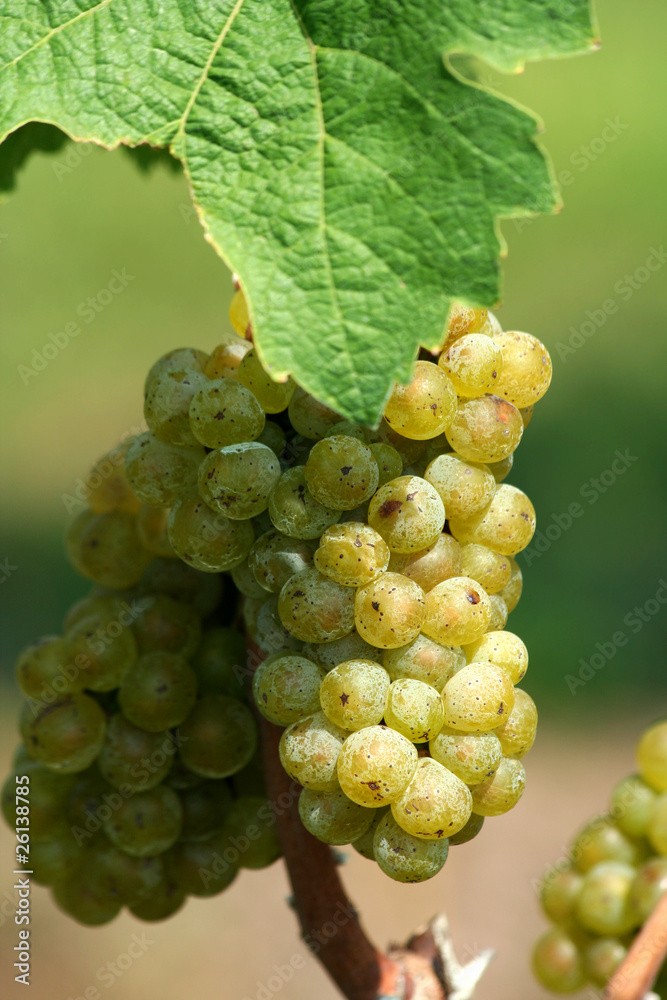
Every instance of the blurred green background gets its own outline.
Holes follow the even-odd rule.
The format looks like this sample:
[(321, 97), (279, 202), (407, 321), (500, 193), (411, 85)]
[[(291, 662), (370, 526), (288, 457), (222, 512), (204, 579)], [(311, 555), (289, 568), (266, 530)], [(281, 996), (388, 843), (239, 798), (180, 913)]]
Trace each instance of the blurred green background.
[[(595, 808), (602, 808), (612, 783), (632, 768), (631, 747), (646, 721), (663, 713), (667, 682), (662, 657), (667, 607), (654, 599), (667, 575), (665, 402), (667, 259), (657, 266), (664, 251), (667, 138), (664, 127), (666, 6), (655, 0), (636, 5), (604, 0), (597, 7), (604, 47), (599, 53), (575, 59), (532, 64), (510, 79), (484, 67), (481, 80), (540, 114), (546, 128), (543, 139), (561, 179), (565, 209), (555, 217), (505, 222), (504, 303), (497, 313), (505, 329), (525, 329), (544, 340), (554, 359), (554, 379), (523, 440), (509, 481), (526, 490), (536, 506), (542, 543), (519, 558), (525, 574), (524, 595), (508, 626), (525, 638), (532, 658), (525, 686), (539, 701), (543, 736), (528, 764), (529, 788), (520, 808), (467, 850), (474, 865), (446, 866), (447, 903), (437, 886), (398, 888), (369, 875), (364, 861), (352, 861), (355, 891), (373, 929), (398, 937), (439, 907), (448, 906), (466, 949), (497, 944), (501, 957), (480, 997), (498, 997), (497, 983), (512, 982), (512, 997), (544, 995), (531, 984), (527, 968), (526, 914), (536, 914), (533, 879)], [(20, 176), (18, 190), (0, 209), (0, 313), (3, 531), (0, 546), (2, 677), (8, 694), (14, 655), (38, 634), (58, 631), (67, 605), (87, 588), (66, 564), (60, 537), (68, 518), (65, 500), (96, 457), (141, 423), (143, 376), (157, 356), (179, 345), (211, 349), (228, 326), (229, 274), (204, 239), (183, 180), (162, 166), (142, 175), (123, 153), (70, 145), (53, 156), (34, 156)], [(276, 873), (244, 875), (241, 888), (207, 903), (196, 902), (168, 928), (156, 930), (166, 963), (176, 960), (183, 975), (163, 984), (162, 997), (180, 997), (190, 976), (189, 954), (171, 950), (206, 912), (231, 941), (238, 995), (256, 996), (255, 980), (297, 946), (294, 928), (283, 912), (284, 881)], [(21, 378), (21, 370), (73, 321), (82, 329), (35, 377)], [(210, 939), (211, 961), (199, 970), (198, 995), (217, 997), (221, 973), (232, 975)], [(82, 989), (81, 956), (75, 975), (55, 945), (47, 955), (62, 991)], [(115, 270), (132, 278), (89, 323), (80, 312), (90, 296), (99, 303)], [(288, 991), (291, 998), (335, 996), (315, 967)], [(117, 986), (118, 995), (144, 997), (160, 960), (156, 956), (127, 986)], [(105, 941), (107, 953), (122, 931), (77, 931), (79, 942)], [(248, 933), (266, 936), (264, 958), (248, 963)], [(360, 865), (372, 891), (365, 901), (357, 883)], [(568, 525), (566, 511), (575, 502), (582, 513)], [(66, 938), (74, 925), (49, 918)], [(7, 750), (15, 737), (4, 727), (3, 748)], [(617, 451), (629, 455), (624, 470), (615, 460)]]

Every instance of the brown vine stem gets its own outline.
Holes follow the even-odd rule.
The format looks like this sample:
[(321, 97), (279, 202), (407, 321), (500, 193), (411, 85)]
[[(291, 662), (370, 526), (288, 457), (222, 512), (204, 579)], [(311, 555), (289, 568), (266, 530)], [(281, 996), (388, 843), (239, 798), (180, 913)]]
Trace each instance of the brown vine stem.
[(650, 989), (667, 955), (667, 893), (660, 901), (636, 937), (626, 957), (610, 980), (603, 995), (604, 1000), (642, 1000)]

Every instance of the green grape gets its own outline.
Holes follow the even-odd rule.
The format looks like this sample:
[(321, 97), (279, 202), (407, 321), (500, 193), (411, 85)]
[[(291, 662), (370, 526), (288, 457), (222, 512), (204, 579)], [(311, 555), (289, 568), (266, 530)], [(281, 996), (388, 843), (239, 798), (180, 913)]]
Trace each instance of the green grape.
[(473, 543), (467, 543), (461, 546), (461, 564), (462, 570), (459, 575), (464, 575), (473, 579), (483, 586), (488, 595), (496, 594), (509, 582), (511, 571), (508, 556), (504, 556), (485, 546)]
[(147, 374), (144, 386), (145, 392), (153, 380), (171, 372), (175, 372), (191, 370), (197, 373), (204, 373), (209, 361), (209, 355), (200, 350), (192, 348), (182, 348), (173, 350), (162, 356), (155, 362)]
[(558, 993), (573, 993), (581, 989), (586, 984), (587, 978), (582, 955), (573, 939), (561, 928), (555, 927), (543, 935), (538, 941), (533, 952), (532, 963), (533, 972), (538, 980), (545, 988)]
[(533, 700), (527, 693), (520, 689), (515, 689), (514, 696), (515, 696), (514, 705), (510, 713), (505, 720), (495, 731), (502, 747), (503, 755), (521, 758), (531, 749), (535, 739), (538, 717), (537, 709)]
[(383, 654), (383, 664), (389, 675), (392, 682), (404, 677), (417, 679), (440, 691), (455, 672), (465, 665), (465, 656), (461, 648), (444, 646), (420, 633), (412, 643), (395, 649), (386, 650)]
[(629, 897), (629, 906), (636, 919), (636, 924), (644, 924), (667, 889), (667, 858), (661, 857), (654, 857), (644, 863), (637, 871), (631, 886)]
[(642, 851), (638, 844), (625, 835), (615, 824), (610, 817), (602, 815), (592, 820), (580, 831), (573, 842), (570, 854), (573, 862), (579, 871), (586, 873), (602, 862), (616, 861), (630, 865), (638, 865), (642, 859)]
[(322, 709), (329, 720), (342, 729), (355, 731), (378, 724), (382, 721), (387, 705), (390, 682), (388, 674), (380, 664), (366, 659), (354, 659), (337, 665), (324, 675), (319, 692), (319, 699)]
[(265, 424), (265, 416), (262, 407), (251, 391), (234, 379), (223, 378), (206, 381), (198, 386), (189, 403), (189, 426), (191, 433), (198, 442), (209, 448), (219, 448), (243, 442), (254, 441), (261, 433)]
[(436, 437), (449, 426), (456, 408), (456, 392), (449, 378), (443, 369), (429, 361), (416, 361), (412, 380), (406, 385), (396, 384), (384, 410), (384, 418), (393, 430), (408, 438), (419, 440), (424, 440)]
[(121, 908), (121, 903), (116, 899), (102, 897), (93, 891), (88, 884), (89, 873), (85, 865), (75, 871), (70, 877), (65, 880), (57, 882), (52, 889), (52, 894), (58, 907), (78, 922), (86, 926), (99, 926), (109, 922), (117, 916)]
[(524, 428), (520, 412), (512, 403), (495, 395), (488, 394), (472, 398), (459, 400), (456, 412), (446, 431), (448, 441), (455, 452), (467, 461), (481, 463), (501, 461), (517, 448), (521, 440)]
[(511, 613), (518, 603), (521, 596), (523, 584), (522, 573), (520, 568), (514, 559), (510, 555), (509, 559), (511, 570), (510, 580), (501, 591), (500, 595), (505, 602), (508, 612)]
[(270, 803), (264, 795), (247, 795), (236, 799), (226, 820), (223, 831), (231, 848), (238, 852), (240, 868), (255, 870), (267, 867), (280, 857), (281, 851), (275, 826), (274, 815)]
[(229, 311), (229, 317), (232, 325), (237, 334), (244, 338), (251, 330), (251, 320), (249, 312), (248, 304), (243, 291), (239, 286), (239, 282), (235, 279), (234, 283), (236, 290), (231, 301)]
[(421, 551), (408, 554), (392, 553), (389, 563), (390, 571), (399, 573), (413, 580), (426, 594), (439, 583), (453, 576), (461, 576), (461, 548), (458, 542), (447, 533), (441, 533), (432, 545)]
[(232, 628), (216, 627), (205, 631), (199, 648), (192, 660), (192, 666), (196, 675), (199, 695), (223, 694), (242, 699), (244, 690), (244, 678), (247, 672), (247, 651), (243, 636)]
[(386, 649), (401, 647), (412, 641), (418, 636), (425, 619), (426, 603), (423, 591), (415, 582), (398, 573), (386, 572), (372, 583), (357, 590), (354, 600), (354, 611), (356, 627), (359, 634), (373, 646)]
[(655, 724), (644, 732), (637, 747), (636, 754), (639, 774), (646, 783), (658, 792), (667, 792), (667, 720)]
[(167, 732), (147, 732), (137, 727), (126, 719), (121, 713), (117, 713), (108, 720), (105, 740), (97, 760), (97, 765), (104, 778), (114, 787), (120, 789), (124, 788), (134, 792), (146, 790), (160, 783), (167, 775), (172, 765), (175, 748), (174, 744)]
[(375, 493), (369, 505), (368, 522), (385, 540), (392, 552), (411, 553), (420, 551), (434, 544), (444, 527), (445, 509), (437, 491), (425, 480), (415, 476), (402, 476), (386, 484)]
[(286, 628), (281, 619), (278, 599), (275, 595), (266, 600), (264, 600), (257, 614), (255, 632), (253, 637), (256, 644), (266, 655), (301, 651), (301, 642)]
[(452, 302), (450, 308), (448, 319), (446, 339), (442, 348), (446, 349), (460, 337), (467, 333), (472, 324), (479, 325), (475, 322), (480, 316), (483, 321), (486, 317), (488, 311), (484, 309), (479, 310), (464, 305), (458, 302)]
[(268, 510), (274, 527), (285, 535), (299, 539), (314, 539), (319, 537), (325, 529), (338, 521), (341, 514), (322, 505), (312, 496), (307, 488), (304, 469), (301, 465), (285, 470), (269, 498)]
[(635, 876), (635, 870), (631, 865), (618, 861), (607, 861), (594, 866), (584, 877), (575, 908), (576, 918), (585, 929), (600, 935), (610, 936), (623, 935), (636, 926), (637, 919), (629, 904), (630, 889)]
[(71, 788), (64, 811), (66, 819), (74, 835), (81, 844), (96, 839), (96, 835), (101, 833), (103, 819), (110, 813), (111, 807), (110, 803), (116, 804), (118, 797), (113, 788), (101, 775), (98, 769), (94, 766), (76, 776), (77, 779)]
[(339, 783), (346, 795), (359, 805), (375, 808), (389, 804), (400, 796), (409, 783), (415, 771), (418, 760), (417, 750), (408, 739), (387, 726), (374, 725), (348, 735), (340, 752), (337, 767)]
[(280, 457), (284, 451), (286, 446), (286, 435), (282, 428), (274, 421), (266, 420), (263, 431), (256, 440), (257, 442), (265, 445), (271, 449), (276, 456)]
[(223, 830), (202, 841), (186, 841), (178, 843), (165, 858), (165, 866), (170, 880), (179, 892), (201, 898), (209, 898), (223, 892), (236, 878), (239, 868), (236, 852), (228, 850)]
[(187, 661), (179, 654), (157, 650), (141, 656), (131, 672), (123, 680), (118, 693), (118, 703), (125, 717), (136, 726), (153, 733), (176, 727), (186, 719), (194, 705), (197, 695), (196, 675)]
[(239, 366), (243, 358), (252, 348), (252, 343), (236, 333), (229, 333), (224, 336), (224, 341), (213, 349), (204, 370), (207, 377), (212, 380), (227, 378), (236, 378)]
[(129, 626), (98, 613), (83, 619), (67, 631), (65, 638), (69, 661), (76, 668), (77, 678), (77, 686), (97, 691), (110, 691), (118, 687), (129, 670), (135, 666), (138, 654), (136, 641)]
[(589, 979), (598, 987), (604, 988), (627, 954), (627, 949), (621, 941), (613, 937), (604, 937), (590, 943), (585, 949), (583, 954), (586, 973)]
[(469, 786), (478, 784), (495, 774), (503, 755), (501, 744), (496, 734), (491, 731), (476, 733), (466, 732), (446, 726), (428, 743), (431, 756)]
[(123, 801), (104, 824), (104, 831), (114, 845), (120, 850), (134, 857), (146, 857), (160, 854), (169, 849), (179, 837), (183, 818), (179, 796), (174, 790), (162, 784), (151, 789), (137, 793)]
[(132, 905), (129, 908), (133, 915), (141, 920), (150, 922), (163, 920), (168, 918), (182, 908), (186, 898), (185, 892), (177, 887), (171, 880), (164, 877), (157, 888), (148, 896), (140, 902)]
[(129, 906), (137, 904), (150, 897), (159, 890), (164, 878), (164, 869), (162, 859), (158, 857), (133, 857), (115, 847), (108, 842), (95, 845), (88, 851), (85, 863), (88, 869), (87, 883), (92, 891), (104, 899), (112, 899)]
[(103, 587), (114, 590), (131, 587), (138, 583), (152, 558), (151, 554), (142, 548), (137, 532), (136, 517), (124, 511), (118, 510), (99, 515), (85, 509), (71, 524), (66, 533), (66, 550), (71, 563), (80, 574)]
[(332, 845), (344, 845), (355, 841), (366, 833), (375, 817), (375, 810), (368, 809), (353, 802), (339, 789), (329, 792), (314, 791), (305, 787), (300, 794), (298, 806), (300, 817), (307, 831), (325, 843)]
[(363, 834), (354, 840), (351, 845), (358, 853), (368, 860), (375, 861), (373, 846), (375, 832), (380, 822), (390, 812), (390, 807), (386, 807), (372, 810), (371, 823)]
[(550, 384), (552, 375), (552, 363), (546, 347), (534, 336), (520, 332), (501, 332), (494, 336), (495, 343), (502, 350), (503, 364), (494, 392), (499, 396), (522, 408), (531, 406), (544, 396)]
[(506, 671), (513, 684), (518, 684), (524, 677), (528, 667), (528, 651), (522, 640), (514, 633), (503, 631), (489, 631), (476, 641), (465, 646), (464, 650), (469, 662), (490, 662)]
[(470, 791), (464, 783), (444, 766), (429, 757), (419, 759), (416, 770), (406, 789), (391, 805), (391, 812), (396, 823), (409, 834), (420, 839), (437, 840), (447, 838), (463, 829), (471, 816), (472, 798)]
[(303, 645), (302, 654), (322, 666), (327, 671), (340, 663), (355, 659), (372, 660), (377, 656), (377, 650), (363, 639), (354, 629), (347, 635), (335, 641), (326, 643), (312, 643)]
[(140, 609), (133, 625), (133, 631), (140, 654), (158, 651), (163, 651), (178, 654), (188, 659), (195, 653), (201, 640), (201, 627), (200, 618), (190, 606), (163, 594), (155, 594), (141, 599)]
[(403, 461), (398, 451), (389, 444), (381, 441), (370, 445), (370, 450), (374, 460), (378, 468), (378, 486), (382, 486), (394, 479), (401, 476), (403, 469)]
[(392, 682), (388, 694), (387, 706), (384, 717), (386, 724), (416, 744), (425, 743), (434, 738), (444, 725), (444, 707), (441, 695), (431, 686), (415, 678), (401, 678)]
[(310, 440), (321, 440), (330, 428), (341, 420), (341, 416), (333, 410), (307, 393), (298, 386), (289, 403), (288, 410), (290, 424), (299, 435)]
[(220, 694), (209, 694), (199, 701), (183, 724), (179, 728), (179, 735), (182, 741), (180, 751), (182, 759), (186, 766), (195, 773), (207, 778), (224, 778), (236, 773), (246, 766), (254, 754), (257, 743), (257, 730), (251, 711), (239, 700)]
[(497, 816), (506, 813), (516, 805), (522, 796), (525, 786), (525, 772), (521, 761), (503, 757), (494, 775), (471, 787), (471, 792), (473, 799), (473, 811), (484, 816)]
[(473, 662), (462, 668), (447, 682), (442, 692), (445, 709), (445, 722), (448, 727), (469, 732), (485, 732), (496, 729), (511, 713), (515, 698), (514, 688), (507, 674), (500, 668), (488, 662)]
[(278, 594), (289, 578), (312, 565), (313, 559), (313, 544), (303, 539), (292, 538), (272, 528), (257, 538), (250, 551), (248, 558), (248, 565), (258, 585), (265, 591)]
[(540, 899), (542, 908), (547, 917), (555, 923), (567, 923), (572, 919), (583, 881), (582, 875), (571, 867), (560, 870), (554, 870), (546, 876), (541, 886)]
[(191, 606), (200, 618), (205, 618), (217, 608), (220, 601), (222, 590), (220, 577), (206, 572), (201, 572), (178, 559), (153, 559), (141, 582), (140, 589), (141, 594), (165, 594), (176, 600)]
[(274, 414), (286, 409), (297, 387), (291, 378), (281, 381), (274, 380), (263, 365), (258, 356), (254, 347), (243, 356), (237, 370), (236, 377), (237, 381), (249, 389), (258, 401), (264, 412)]
[(125, 474), (133, 492), (140, 501), (153, 507), (170, 507), (180, 495), (196, 486), (198, 469), (206, 454), (204, 448), (195, 444), (191, 447), (182, 447), (162, 441), (152, 433), (148, 432), (135, 437), (125, 457)]
[(325, 433), (324, 438), (343, 435), (352, 437), (361, 442), (368, 443), (372, 432), (364, 425), (351, 421), (341, 420), (330, 427)]
[(663, 793), (657, 799), (653, 808), (647, 831), (648, 840), (655, 850), (662, 855), (667, 855), (667, 793)]
[(134, 438), (128, 437), (117, 446), (97, 460), (86, 477), (85, 488), (89, 506), (96, 513), (104, 513), (114, 510), (122, 510), (135, 515), (140, 507), (139, 501), (127, 482), (124, 466), (125, 455), (134, 442)]
[(532, 419), (534, 408), (532, 405), (528, 407), (519, 407), (520, 411), (524, 425), (524, 429), (527, 428)]
[(64, 830), (50, 839), (37, 843), (30, 843), (30, 864), (33, 871), (32, 878), (36, 883), (46, 886), (51, 886), (68, 877), (76, 870), (82, 860), (82, 850), (68, 830)]
[(426, 596), (426, 615), (422, 631), (429, 637), (445, 645), (460, 646), (472, 643), (486, 631), (489, 625), (491, 610), (489, 598), (484, 589), (474, 580), (465, 576), (456, 576), (439, 583)]
[(496, 492), (489, 506), (474, 518), (464, 522), (452, 518), (449, 523), (452, 534), (461, 542), (472, 542), (486, 546), (504, 555), (514, 555), (526, 547), (532, 539), (535, 530), (536, 522), (534, 507), (524, 492), (506, 483), (497, 487)]
[(242, 603), (241, 611), (244, 629), (247, 635), (256, 643), (257, 641), (257, 621), (261, 610), (269, 598), (261, 599), (246, 598)]
[(349, 510), (354, 509), (370, 498), (377, 488), (379, 479), (378, 467), (368, 446), (355, 438), (343, 434), (324, 438), (314, 444), (304, 468), (305, 481), (311, 494), (322, 506), (337, 510)]
[[(497, 484), (503, 482), (512, 470), (514, 459), (514, 452), (512, 452), (504, 459), (500, 461), (491, 463), (487, 463), (487, 467), (492, 474)], [(526, 425), (524, 421), (524, 429)]]
[(207, 572), (220, 572), (234, 568), (247, 557), (254, 539), (253, 529), (249, 521), (233, 521), (223, 514), (212, 510), (200, 497), (197, 492), (190, 492), (180, 498), (170, 512), (168, 529), (169, 539), (177, 555), (194, 568)]
[(393, 430), (383, 418), (377, 431), (373, 432), (372, 437), (374, 442), (387, 444), (397, 451), (404, 465), (409, 465), (423, 456), (427, 448), (427, 441), (422, 441), (411, 439)]
[(506, 604), (499, 594), (492, 594), (488, 596), (490, 608), (490, 613), (489, 622), (487, 628), (488, 631), (500, 631), (504, 629), (508, 619), (508, 612)]
[(317, 569), (338, 584), (349, 587), (365, 586), (373, 581), (386, 571), (390, 556), (389, 548), (381, 536), (369, 525), (356, 522), (349, 522), (328, 527), (321, 537), (319, 546), (314, 555), (313, 560)]
[(207, 780), (192, 788), (181, 790), (180, 799), (183, 815), (183, 822), (181, 832), (181, 841), (200, 841), (221, 830), (232, 808), (233, 798), (225, 780)]
[(318, 791), (332, 791), (339, 787), (336, 764), (344, 741), (348, 736), (348, 732), (330, 722), (323, 712), (318, 712), (293, 724), (282, 733), (279, 748), (281, 763), (289, 776), (303, 786)]
[(137, 514), (136, 524), (138, 536), (142, 546), (154, 555), (166, 558), (176, 558), (176, 554), (172, 547), (168, 537), (168, 524), (169, 508), (157, 508), (142, 504)]
[(93, 615), (101, 614), (110, 619), (118, 618), (122, 613), (132, 609), (128, 602), (122, 599), (122, 595), (103, 593), (94, 588), (91, 593), (75, 602), (69, 609), (63, 621), (63, 632), (65, 633), (80, 621)]
[(448, 838), (450, 846), (458, 846), (469, 842), (475, 838), (481, 831), (484, 821), (484, 817), (472, 812), (464, 827), (457, 833)]
[(325, 576), (313, 567), (297, 573), (288, 580), (281, 590), (278, 601), (278, 608), (281, 621), (292, 635), (304, 642), (326, 642), (341, 638), (354, 628), (355, 593), (349, 588), (344, 587)]
[(249, 566), (248, 559), (247, 559), (230, 571), (231, 577), (237, 590), (246, 597), (251, 597), (257, 599), (261, 598), (264, 599), (267, 595), (265, 590), (257, 582)]
[(487, 393), (495, 393), (498, 379), (503, 367), (503, 354), (501, 348), (492, 338), (479, 333), (472, 333), (461, 336), (445, 351), (439, 357), (438, 364), (448, 375), (458, 396), (475, 397)]
[(322, 680), (325, 676), (324, 669), (303, 656), (289, 655), (263, 661), (257, 668), (253, 677), (253, 694), (256, 705), (261, 714), (271, 722), (281, 726), (287, 726), (320, 710), (319, 690)]
[(66, 774), (82, 771), (89, 766), (98, 755), (103, 744), (106, 726), (104, 713), (94, 698), (82, 693), (70, 693), (41, 708), (35, 716), (25, 709), (21, 723), (21, 733), (32, 756), (51, 769)]
[(610, 806), (610, 812), (617, 826), (630, 837), (638, 838), (645, 837), (657, 797), (655, 792), (639, 776), (633, 775), (624, 779), (616, 785), (612, 795)]
[[(3, 784), (1, 794), (2, 814), (8, 826), (13, 830), (25, 825), (29, 825), (30, 842), (32, 846), (50, 839), (57, 833), (64, 832), (65, 827), (64, 812), (73, 782), (70, 776), (57, 773), (32, 760), (22, 764), (18, 762), (14, 765), (15, 771), (8, 776)], [(29, 824), (17, 823), (17, 808), (25, 804), (17, 801), (17, 787), (16, 776), (29, 776)]]
[(16, 677), (19, 686), (26, 697), (42, 702), (52, 700), (55, 696), (75, 690), (83, 685), (78, 669), (72, 665), (67, 644), (63, 639), (55, 636), (47, 636), (38, 640), (25, 649), (18, 658), (15, 669)]
[(144, 417), (149, 428), (156, 436), (167, 443), (183, 446), (193, 446), (198, 441), (206, 443), (200, 436), (193, 436), (192, 424), (189, 417), (192, 402), (212, 384), (203, 373), (184, 368), (155, 376), (147, 382), (144, 404)]
[(396, 822), (392, 814), (388, 812), (378, 824), (375, 831), (373, 844), (375, 860), (383, 872), (396, 881), (406, 883), (415, 883), (424, 881), (436, 875), (443, 867), (448, 856), (449, 843), (446, 838), (439, 840), (426, 840), (415, 837), (403, 830)]
[(202, 463), (199, 472), (199, 493), (210, 507), (235, 520), (249, 519), (267, 508), (269, 495), (280, 479), (281, 473), (279, 459), (269, 447), (254, 441), (247, 441), (224, 447), (209, 453)]

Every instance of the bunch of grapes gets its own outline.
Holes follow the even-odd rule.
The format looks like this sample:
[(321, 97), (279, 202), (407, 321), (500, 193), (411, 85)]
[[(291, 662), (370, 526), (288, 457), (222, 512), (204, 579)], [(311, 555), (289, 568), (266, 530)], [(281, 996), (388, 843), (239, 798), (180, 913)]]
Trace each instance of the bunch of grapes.
[(609, 811), (588, 823), (573, 840), (567, 856), (547, 873), (541, 888), (541, 907), (554, 926), (539, 939), (534, 949), (533, 966), (535, 974), (544, 986), (556, 993), (572, 993), (590, 983), (597, 987), (604, 987), (625, 957), (633, 940), (667, 888), (667, 722), (659, 722), (644, 732), (636, 748), (637, 773), (624, 778), (614, 789), (610, 799)]
[[(302, 786), (298, 811), (307, 830), (330, 845), (351, 844), (397, 881), (420, 882), (441, 870), (450, 846), (476, 837), (486, 817), (500, 815), (518, 803), (526, 781), (521, 760), (533, 743), (538, 715), (531, 697), (518, 687), (529, 662), (524, 643), (504, 627), (522, 592), (522, 574), (513, 557), (529, 543), (535, 530), (535, 511), (524, 492), (504, 482), (532, 410), (551, 382), (551, 363), (545, 347), (528, 333), (504, 332), (488, 311), (455, 306), (440, 354), (419, 357), (411, 383), (394, 387), (377, 430), (350, 422), (287, 379), (273, 378), (252, 343), (246, 300), (238, 289), (229, 312), (234, 330), (211, 354), (192, 348), (174, 350), (157, 361), (146, 378), (144, 415), (148, 428), (98, 460), (87, 479), (88, 506), (72, 521), (65, 540), (69, 559), (95, 589), (69, 611), (62, 636), (45, 638), (22, 653), (16, 669), (25, 699), (15, 769), (30, 778), (31, 866), (64, 910), (85, 923), (103, 923), (125, 906), (142, 919), (161, 919), (176, 911), (187, 895), (208, 896), (225, 889), (241, 867), (263, 867), (279, 855), (273, 811), (263, 788), (252, 702), (267, 720), (284, 728), (279, 749), (286, 772)], [(3, 814), (16, 829), (22, 815), (13, 775), (3, 789)]]

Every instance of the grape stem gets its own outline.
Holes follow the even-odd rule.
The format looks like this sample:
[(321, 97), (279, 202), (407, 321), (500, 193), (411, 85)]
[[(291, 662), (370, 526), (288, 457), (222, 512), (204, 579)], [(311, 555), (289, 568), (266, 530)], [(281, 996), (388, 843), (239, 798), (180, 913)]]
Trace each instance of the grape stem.
[(625, 958), (609, 981), (603, 995), (603, 1000), (643, 1000), (650, 989), (667, 955), (667, 894), (665, 894), (639, 932)]
[[(292, 782), (281, 765), (278, 748), (282, 730), (258, 716), (267, 794), (275, 809), (277, 831), (293, 892), (292, 904), (299, 921), (302, 938), (348, 1000), (468, 1000), (491, 957), (491, 953), (484, 953), (462, 968), (454, 956), (446, 918), (440, 915), (417, 931), (403, 947), (393, 947), (385, 954), (373, 945), (362, 928), (355, 908), (346, 896), (332, 849), (309, 834), (301, 822), (298, 811), (299, 786)], [(249, 640), (250, 662), (257, 664), (263, 656)]]

